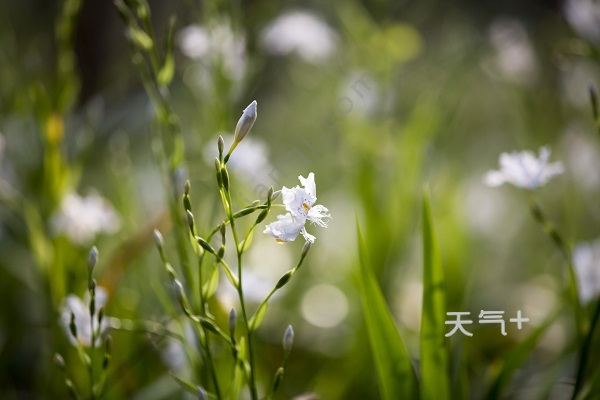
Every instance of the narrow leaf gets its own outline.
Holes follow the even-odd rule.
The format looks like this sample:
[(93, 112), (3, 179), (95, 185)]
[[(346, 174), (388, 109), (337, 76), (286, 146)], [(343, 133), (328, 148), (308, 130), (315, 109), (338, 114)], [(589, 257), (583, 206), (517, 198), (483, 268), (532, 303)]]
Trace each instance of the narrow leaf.
[(527, 338), (520, 343), (511, 351), (506, 355), (504, 363), (502, 367), (495, 377), (485, 398), (488, 399), (496, 399), (503, 398), (502, 395), (512, 376), (517, 369), (526, 359), (529, 354), (535, 347), (541, 337), (558, 316), (560, 312), (556, 311), (541, 325), (534, 330)]
[(449, 354), (445, 334), (446, 298), (443, 267), (435, 235), (430, 208), (429, 193), (425, 189), (423, 203), (423, 225), (422, 229), (423, 251), (423, 289), (422, 312), (420, 339), (421, 394), (423, 399), (450, 399), (449, 362)]
[(218, 286), (219, 278), (219, 272), (216, 264), (209, 276), (208, 280), (203, 284), (203, 296), (206, 301), (213, 297), (216, 292)]
[(410, 399), (417, 397), (417, 383), (415, 373), (403, 341), (398, 331), (383, 294), (377, 282), (372, 269), (367, 260), (365, 245), (361, 234), (360, 227), (357, 220), (357, 231), (359, 248), (360, 266), (358, 277), (358, 283), (363, 311), (370, 345), (381, 390), (381, 398), (385, 400)]
[(259, 327), (263, 320), (265, 316), (267, 309), (268, 302), (264, 301), (259, 307), (255, 313), (250, 319), (248, 323), (250, 331), (254, 331)]

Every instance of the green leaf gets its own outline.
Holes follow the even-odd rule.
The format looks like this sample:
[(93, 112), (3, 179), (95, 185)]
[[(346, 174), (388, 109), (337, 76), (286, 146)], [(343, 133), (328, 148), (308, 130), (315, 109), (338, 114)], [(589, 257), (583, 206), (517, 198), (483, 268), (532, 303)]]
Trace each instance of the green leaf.
[(158, 73), (157, 78), (159, 85), (164, 86), (168, 86), (173, 78), (175, 67), (174, 59), (173, 54), (166, 54), (164, 64)]
[(248, 234), (244, 240), (239, 244), (239, 249), (241, 253), (245, 252), (250, 246), (252, 242), (254, 229), (252, 229)]
[(360, 225), (356, 221), (359, 248), (360, 266), (358, 277), (358, 283), (363, 311), (370, 345), (381, 390), (381, 398), (385, 400), (410, 399), (416, 398), (418, 390), (415, 373), (403, 341), (399, 333), (374, 274), (372, 268), (369, 264), (363, 239), (361, 234)]
[(421, 393), (423, 399), (437, 399), (441, 400), (450, 398), (449, 363), (448, 340), (445, 336), (446, 298), (443, 267), (433, 225), (430, 208), (429, 194), (427, 188), (424, 193), (423, 206), (423, 226), (422, 230), (423, 250), (423, 298), (420, 340)]
[(215, 266), (212, 271), (207, 281), (203, 285), (203, 296), (206, 301), (213, 297), (216, 292), (218, 286), (219, 278), (219, 272), (217, 266)]
[[(229, 386), (229, 391), (227, 394), (227, 398), (231, 400), (238, 400), (240, 391), (245, 381), (245, 372), (242, 365), (237, 361), (234, 370), (233, 377)], [(246, 343), (244, 337), (241, 337), (238, 344), (238, 359), (245, 359), (247, 355)]]
[(175, 66), (173, 53), (174, 31), (176, 19), (173, 15), (170, 19), (167, 31), (165, 43), (164, 56), (165, 57), (163, 65), (161, 69), (158, 73), (157, 78), (159, 85), (168, 86), (171, 82), (174, 74)]
[(171, 372), (169, 372), (169, 373), (174, 380), (181, 385), (182, 388), (194, 394), (198, 394), (198, 385), (195, 384), (185, 379), (178, 376)]
[(151, 50), (153, 47), (153, 42), (149, 35), (138, 27), (134, 25), (130, 25), (128, 31), (128, 35), (131, 41), (140, 49), (147, 51)]
[(259, 327), (263, 320), (267, 310), (268, 301), (264, 301), (259, 307), (255, 313), (250, 319), (248, 323), (249, 327), (249, 330), (252, 332), (256, 330)]
[(560, 310), (557, 310), (541, 325), (534, 330), (531, 334), (504, 357), (504, 363), (494, 379), (487, 394), (484, 398), (489, 399), (496, 399), (503, 398), (503, 393), (513, 374), (517, 369), (526, 359), (529, 354), (535, 347), (541, 337), (558, 316)]

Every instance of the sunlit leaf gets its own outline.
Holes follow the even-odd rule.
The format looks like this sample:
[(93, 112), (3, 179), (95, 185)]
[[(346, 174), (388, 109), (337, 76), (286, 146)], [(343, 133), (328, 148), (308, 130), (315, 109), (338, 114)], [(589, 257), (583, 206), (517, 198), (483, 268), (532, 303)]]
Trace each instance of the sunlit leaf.
[(445, 328), (446, 299), (443, 267), (435, 235), (430, 208), (429, 194), (427, 189), (424, 194), (423, 207), (422, 237), (423, 243), (423, 300), (420, 339), (421, 394), (423, 399), (446, 399), (450, 398), (448, 339), (445, 336)]
[(369, 341), (380, 386), (381, 397), (385, 400), (410, 399), (416, 398), (418, 391), (415, 373), (403, 341), (398, 331), (392, 316), (389, 310), (384, 297), (367, 259), (366, 249), (357, 220), (357, 227), (360, 261), (360, 266), (358, 276), (358, 283), (364, 318), (366, 325)]

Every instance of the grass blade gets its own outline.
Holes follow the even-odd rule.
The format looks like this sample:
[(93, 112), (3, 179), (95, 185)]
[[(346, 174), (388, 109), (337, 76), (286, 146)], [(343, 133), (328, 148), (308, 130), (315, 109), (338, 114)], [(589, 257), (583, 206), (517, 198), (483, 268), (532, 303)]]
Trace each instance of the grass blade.
[(429, 192), (425, 189), (423, 203), (423, 226), (422, 230), (423, 250), (423, 300), (420, 339), (421, 367), (421, 393), (423, 399), (431, 399), (442, 400), (450, 398), (449, 362), (449, 355), (447, 343), (445, 322), (446, 312), (446, 298), (443, 266), (436, 239), (430, 209)]
[(403, 341), (399, 333), (367, 258), (366, 251), (359, 224), (357, 220), (357, 231), (359, 246), (360, 265), (358, 277), (358, 284), (369, 341), (381, 390), (381, 398), (385, 400), (410, 399), (417, 398), (417, 383), (415, 373)]

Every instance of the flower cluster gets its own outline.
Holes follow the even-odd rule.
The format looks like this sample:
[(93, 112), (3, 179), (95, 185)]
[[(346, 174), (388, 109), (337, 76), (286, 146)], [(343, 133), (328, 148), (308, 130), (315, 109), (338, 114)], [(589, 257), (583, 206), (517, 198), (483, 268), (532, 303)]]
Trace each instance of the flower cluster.
[(294, 241), (299, 233), (308, 241), (312, 243), (315, 241), (315, 237), (307, 232), (305, 228), (306, 221), (309, 221), (321, 227), (327, 227), (327, 223), (323, 220), (331, 217), (327, 208), (322, 205), (314, 205), (317, 199), (316, 194), (316, 185), (314, 179), (314, 173), (310, 172), (307, 178), (299, 175), (299, 179), (303, 187), (296, 186), (290, 189), (284, 186), (282, 189), (282, 197), (287, 213), (284, 215), (277, 216), (277, 221), (267, 225), (263, 233), (268, 234), (276, 238), (279, 243)]

